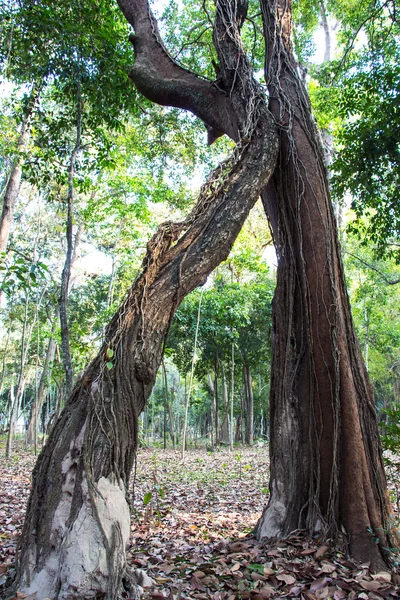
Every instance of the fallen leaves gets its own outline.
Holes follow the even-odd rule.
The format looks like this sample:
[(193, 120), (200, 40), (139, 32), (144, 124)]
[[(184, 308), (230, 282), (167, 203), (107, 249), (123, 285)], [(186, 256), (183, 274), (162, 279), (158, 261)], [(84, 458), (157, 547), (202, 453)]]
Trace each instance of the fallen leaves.
[[(242, 450), (241, 462), (226, 450), (210, 454), (203, 451), (188, 452), (185, 461), (181, 462), (178, 451), (140, 451), (134, 495), (134, 517), (128, 555), (128, 564), (142, 574), (143, 600), (273, 600), (277, 598), (292, 598), (300, 600), (395, 600), (400, 598), (400, 589), (393, 581), (391, 574), (383, 571), (372, 575), (366, 566), (361, 566), (346, 558), (344, 549), (319, 540), (306, 540), (299, 535), (265, 545), (247, 536), (254, 527), (267, 500), (265, 493), (268, 479), (267, 449)], [(0, 475), (4, 483), (0, 498), (0, 594), (7, 575), (12, 574), (16, 545), (21, 528), (34, 458), (31, 454), (21, 453), (16, 461), (0, 460)]]

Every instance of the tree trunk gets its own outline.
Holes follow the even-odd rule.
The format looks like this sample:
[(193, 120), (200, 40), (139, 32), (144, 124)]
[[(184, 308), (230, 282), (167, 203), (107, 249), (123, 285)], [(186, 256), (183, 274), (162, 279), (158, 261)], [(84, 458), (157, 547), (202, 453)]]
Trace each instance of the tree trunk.
[(215, 443), (216, 447), (220, 442), (219, 429), (219, 404), (218, 381), (218, 377), (219, 365), (218, 354), (216, 350), (214, 360), (214, 413), (215, 417), (214, 421), (215, 435)]
[[(67, 304), (70, 287), (70, 282), (72, 265), (77, 253), (74, 249), (73, 236), (73, 214), (74, 192), (74, 181), (76, 164), (76, 160), (81, 148), (82, 108), (81, 102), (80, 85), (78, 85), (76, 134), (75, 145), (71, 153), (68, 171), (67, 215), (66, 230), (66, 243), (67, 241), (65, 260), (61, 277), (60, 296), (58, 301), (58, 305), (61, 331), (61, 343), (63, 364), (65, 372), (65, 385), (67, 398), (71, 394), (74, 378), (74, 373), (70, 349), (69, 332), (69, 323), (67, 311)], [(83, 226), (79, 226), (76, 238), (76, 246), (80, 241), (83, 231)]]
[[(11, 408), (9, 426), (6, 449), (6, 458), (10, 456), (12, 450), (13, 436), (16, 423), (18, 419), (18, 415), (22, 398), (23, 391), (25, 386), (25, 368), (29, 347), (32, 331), (35, 323), (33, 320), (28, 328), (29, 293), (27, 293), (25, 300), (24, 319), (21, 343), (21, 348), (19, 370), (17, 387), (17, 391), (13, 400)], [(36, 321), (37, 312), (34, 316)]]
[(210, 430), (211, 436), (210, 438), (211, 448), (214, 448), (216, 442), (215, 429), (215, 392), (213, 378), (210, 372), (207, 375), (207, 379), (208, 389), (211, 396), (210, 417)]
[[(242, 120), (236, 139), (244, 139), (236, 148), (232, 157), (215, 170), (203, 188), (196, 206), (184, 222), (163, 224), (149, 243), (143, 269), (107, 330), (105, 343), (76, 386), (52, 432), (34, 470), (32, 489), (20, 545), (20, 556), (14, 588), (26, 593), (37, 593), (36, 599), (81, 600), (94, 597), (114, 600), (119, 597), (126, 574), (125, 548), (130, 532), (129, 506), (126, 497), (136, 450), (138, 417), (151, 391), (162, 356), (162, 349), (175, 310), (184, 297), (197, 286), (205, 282), (207, 275), (227, 256), (242, 225), (274, 168), (277, 146), (275, 131), (258, 84), (253, 80), (240, 40), (239, 27), (243, 21), (242, 6), (228, 2), (217, 6), (215, 38), (221, 64), (222, 83), (229, 92), (229, 98), (221, 94), (225, 107), (234, 107), (234, 112), (223, 114), (232, 122), (238, 114)], [(153, 81), (152, 58), (155, 54), (155, 67), (159, 68), (158, 51), (166, 52), (154, 40), (154, 23), (146, 2), (133, 0), (121, 3), (127, 17), (136, 30), (135, 47), (136, 53), (135, 72), (150, 70), (147, 86)], [(182, 105), (191, 110), (199, 102), (204, 109), (205, 96), (197, 93), (198, 85), (215, 95), (216, 89), (170, 62), (169, 71), (178, 71), (178, 79), (166, 83), (166, 94), (183, 94)], [(164, 93), (159, 84), (154, 90), (153, 99)], [(215, 116), (214, 108), (211, 103), (208, 109)], [(133, 587), (125, 580), (125, 588)]]
[(184, 455), (187, 448), (187, 442), (188, 414), (188, 410), (190, 405), (191, 393), (192, 392), (194, 375), (196, 356), (198, 335), (201, 315), (201, 306), (203, 293), (202, 289), (199, 299), (197, 318), (194, 343), (189, 385), (189, 389), (187, 395), (185, 399), (185, 405), (184, 420), (182, 432), (182, 460), (184, 457)]
[(396, 540), (390, 529), (389, 518), (390, 512), (372, 391), (354, 331), (339, 249), (335, 219), (330, 200), (322, 151), (305, 89), (299, 78), (291, 47), (291, 6), (283, 0), (277, 2), (262, 0), (265, 36), (269, 50), (267, 75), (270, 97), (270, 107), (280, 127), (280, 152), (277, 167), (263, 199), (272, 227), (278, 258), (277, 286), (273, 306), (273, 356), (270, 407), (271, 439), (271, 497), (258, 525), (259, 537), (285, 536), (298, 529), (334, 537), (344, 528), (349, 538), (351, 555), (361, 561), (370, 561), (374, 568), (384, 568), (384, 548), (392, 546)]
[(230, 411), (230, 450), (233, 451), (234, 439), (234, 387), (235, 381), (234, 374), (235, 362), (234, 345), (232, 342), (231, 349), (231, 378)]
[(17, 145), (17, 156), (14, 160), (4, 193), (3, 206), (0, 222), (0, 252), (6, 252), (9, 237), (16, 203), (18, 196), (21, 184), (23, 161), (22, 154), (26, 148), (29, 138), (32, 117), (39, 94), (39, 89), (34, 86), (29, 97)]
[(222, 391), (222, 396), (223, 414), (220, 433), (220, 442), (227, 445), (229, 444), (230, 437), (229, 432), (229, 398), (226, 379), (225, 372), (223, 364), (221, 369)]
[(243, 356), (243, 380), (244, 386), (245, 408), (245, 443), (251, 446), (253, 445), (254, 431), (254, 403), (251, 374), (248, 360), (245, 354)]
[(51, 336), (49, 340), (38, 389), (36, 398), (32, 406), (31, 412), (26, 435), (26, 444), (29, 446), (35, 443), (35, 449), (36, 447), (38, 426), (39, 424), (39, 420), (45, 394), (48, 375), (54, 360), (56, 348), (56, 343), (53, 337), (55, 328), (53, 323), (53, 326)]
[(173, 450), (175, 450), (177, 441), (175, 435), (175, 430), (174, 417), (173, 410), (175, 394), (175, 389), (172, 385), (170, 392), (171, 392), (171, 399), (169, 403), (168, 404), (169, 418), (170, 426), (170, 435), (173, 447)]

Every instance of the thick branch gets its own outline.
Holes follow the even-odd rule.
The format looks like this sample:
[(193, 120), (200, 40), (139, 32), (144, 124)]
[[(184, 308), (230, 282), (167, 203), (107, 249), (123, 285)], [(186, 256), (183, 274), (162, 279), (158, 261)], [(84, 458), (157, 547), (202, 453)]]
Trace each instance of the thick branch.
[(233, 139), (237, 139), (237, 120), (227, 95), (217, 86), (212, 82), (199, 77), (192, 72), (183, 68), (174, 61), (165, 48), (160, 37), (156, 21), (149, 8), (147, 0), (118, 0), (119, 6), (136, 33), (130, 37), (133, 44), (135, 53), (135, 62), (130, 75), (139, 91), (150, 100), (163, 106), (172, 106), (190, 111), (201, 119), (206, 125), (209, 132), (210, 142), (225, 133)]

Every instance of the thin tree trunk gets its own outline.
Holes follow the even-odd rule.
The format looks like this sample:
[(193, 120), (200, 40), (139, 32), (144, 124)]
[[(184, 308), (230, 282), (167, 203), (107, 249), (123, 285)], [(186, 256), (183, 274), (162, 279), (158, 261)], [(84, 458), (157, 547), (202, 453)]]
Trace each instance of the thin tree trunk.
[(69, 332), (69, 326), (67, 310), (68, 292), (69, 294), (71, 272), (74, 255), (73, 229), (74, 180), (76, 164), (76, 160), (81, 148), (82, 108), (80, 89), (78, 85), (77, 110), (77, 120), (75, 145), (71, 153), (68, 171), (67, 215), (66, 232), (66, 240), (67, 244), (65, 260), (61, 278), (60, 296), (58, 302), (61, 331), (61, 343), (63, 364), (65, 372), (66, 395), (68, 398), (72, 390), (74, 375), (70, 349)]
[(38, 389), (36, 398), (31, 409), (31, 413), (26, 434), (26, 444), (29, 446), (37, 443), (37, 434), (40, 414), (41, 412), (45, 395), (48, 378), (48, 374), (54, 360), (56, 348), (56, 343), (53, 337), (55, 330), (55, 321), (54, 319), (51, 335), (48, 344)]
[(182, 433), (182, 459), (184, 458), (186, 447), (187, 424), (188, 420), (188, 412), (193, 384), (194, 372), (196, 357), (198, 335), (200, 322), (201, 312), (201, 306), (204, 288), (203, 288), (200, 295), (199, 301), (197, 318), (195, 335), (193, 353), (191, 369), (188, 394), (186, 398), (185, 405), (184, 421)]
[(226, 379), (224, 366), (222, 364), (221, 369), (222, 397), (223, 415), (221, 426), (220, 437), (220, 441), (224, 444), (228, 445), (230, 440), (229, 429), (229, 398)]
[(170, 424), (170, 435), (173, 447), (174, 451), (175, 450), (177, 441), (176, 439), (175, 432), (175, 424), (173, 408), (174, 404), (175, 394), (175, 389), (172, 385), (170, 392), (171, 392), (171, 399), (169, 403), (168, 404), (169, 418)]
[(306, 91), (298, 76), (296, 63), (291, 50), (291, 6), (283, 0), (272, 2), (262, 0), (265, 34), (269, 51), (267, 76), (271, 110), (282, 125), (280, 132), (280, 155), (275, 173), (263, 199), (272, 227), (278, 258), (277, 286), (273, 306), (273, 356), (270, 403), (271, 497), (260, 521), (258, 531), (260, 537), (284, 536), (299, 528), (313, 534), (336, 536), (343, 528), (349, 537), (351, 553), (356, 560), (369, 561), (374, 568), (384, 568), (384, 549), (396, 543), (396, 536), (389, 528), (390, 511), (372, 391), (354, 331), (341, 260), (334, 214), (330, 200), (323, 155)]
[(207, 375), (208, 388), (211, 395), (210, 419), (211, 448), (214, 448), (216, 440), (214, 436), (215, 428), (215, 394), (213, 378), (211, 373), (209, 372)]
[(231, 349), (231, 386), (230, 409), (230, 450), (233, 451), (234, 439), (234, 386), (235, 380), (234, 376), (235, 360), (234, 345), (232, 342)]
[(165, 451), (167, 447), (167, 391), (165, 387), (164, 388), (163, 409), (163, 447)]
[(214, 360), (214, 398), (215, 402), (214, 406), (215, 422), (214, 420), (215, 428), (215, 443), (216, 447), (220, 442), (219, 423), (219, 405), (218, 382), (218, 378), (219, 366), (218, 353), (216, 350)]
[(21, 348), (19, 369), (17, 389), (11, 408), (6, 448), (6, 457), (9, 458), (12, 450), (12, 445), (15, 426), (18, 419), (18, 415), (23, 391), (25, 384), (25, 366), (30, 339), (34, 324), (33, 321), (29, 329), (28, 326), (29, 292), (27, 294), (25, 300), (24, 320), (21, 343)]
[(27, 105), (17, 145), (17, 156), (13, 162), (10, 174), (7, 183), (4, 194), (2, 213), (0, 219), (0, 253), (6, 251), (14, 214), (15, 207), (21, 184), (23, 161), (23, 153), (27, 146), (30, 134), (31, 122), (39, 94), (39, 87), (33, 86)]
[(244, 353), (243, 358), (243, 378), (245, 394), (245, 443), (251, 446), (253, 445), (254, 431), (254, 404), (252, 384), (250, 369), (247, 357)]

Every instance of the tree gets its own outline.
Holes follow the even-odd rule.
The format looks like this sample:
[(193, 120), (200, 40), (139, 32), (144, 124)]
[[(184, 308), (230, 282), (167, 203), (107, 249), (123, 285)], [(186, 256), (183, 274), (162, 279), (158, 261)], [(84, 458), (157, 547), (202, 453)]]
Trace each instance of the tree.
[[(40, 598), (88, 598), (94, 594), (111, 599), (118, 598), (124, 582), (129, 589), (124, 550), (129, 533), (129, 513), (126, 495), (137, 441), (137, 418), (151, 390), (172, 316), (184, 295), (203, 282), (207, 274), (226, 256), (251, 207), (261, 192), (273, 231), (279, 260), (274, 323), (274, 352), (271, 388), (271, 430), (272, 446), (271, 499), (258, 527), (260, 536), (284, 535), (299, 527), (334, 535), (344, 525), (350, 537), (352, 555), (380, 567), (384, 562), (380, 551), (392, 543), (391, 532), (386, 530), (389, 512), (372, 395), (352, 324), (321, 151), (306, 92), (291, 49), (291, 16), (289, 3), (261, 1), (265, 38), (268, 50), (266, 62), (271, 114), (260, 86), (254, 79), (239, 33), (247, 13), (246, 1), (217, 0), (212, 39), (218, 59), (218, 82), (200, 78), (171, 59), (161, 41), (157, 25), (145, 0), (120, 0), (121, 8), (134, 30), (135, 61), (131, 76), (139, 90), (152, 101), (190, 110), (207, 124), (210, 142), (224, 132), (238, 142), (232, 158), (213, 172), (192, 212), (184, 222), (164, 224), (149, 243), (143, 269), (108, 328), (104, 345), (75, 388), (36, 465), (21, 544), (21, 553), (15, 586)], [(279, 136), (279, 159), (276, 165), (277, 131)]]
[[(240, 40), (239, 30), (244, 18), (244, 5), (219, 4), (215, 21), (215, 38), (221, 72), (221, 85), (231, 93), (223, 93), (212, 84), (178, 67), (165, 53), (154, 33), (155, 24), (145, 1), (123, 6), (137, 29), (135, 69), (140, 87), (154, 84), (152, 97), (159, 100), (180, 99), (180, 103), (203, 115), (214, 135), (218, 134), (216, 115), (220, 114), (231, 133), (240, 142), (231, 157), (212, 173), (195, 207), (184, 222), (163, 225), (149, 243), (142, 270), (124, 302), (107, 329), (105, 343), (76, 386), (37, 463), (21, 544), (21, 555), (15, 585), (17, 589), (38, 593), (36, 598), (86, 598), (96, 593), (111, 599), (120, 596), (124, 580), (128, 588), (125, 558), (125, 547), (130, 531), (129, 509), (126, 496), (137, 443), (138, 415), (151, 391), (161, 359), (163, 345), (174, 311), (186, 294), (204, 281), (209, 272), (226, 257), (247, 215), (272, 172), (276, 157), (277, 143), (274, 124), (266, 108), (264, 97), (259, 84), (254, 80)], [(148, 59), (153, 57), (165, 76), (158, 81), (154, 68), (142, 78), (150, 65)]]
[[(343, 526), (349, 538), (350, 551), (355, 559), (371, 562), (375, 569), (384, 565), (385, 549), (393, 545), (397, 535), (390, 529), (390, 514), (372, 391), (353, 326), (321, 147), (305, 89), (298, 75), (296, 62), (291, 49), (291, 16), (289, 7), (279, 0), (276, 4), (263, 3), (264, 33), (269, 51), (266, 61), (271, 110), (280, 126), (280, 152), (277, 167), (263, 199), (271, 223), (278, 256), (277, 287), (274, 300), (273, 351), (270, 404), (271, 450), (271, 497), (259, 524), (258, 533), (262, 537), (286, 535), (298, 528), (311, 532), (319, 531), (335, 536)], [(375, 531), (380, 544), (374, 543), (371, 531)]]

